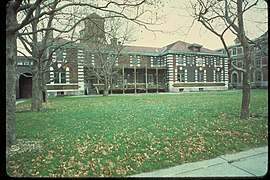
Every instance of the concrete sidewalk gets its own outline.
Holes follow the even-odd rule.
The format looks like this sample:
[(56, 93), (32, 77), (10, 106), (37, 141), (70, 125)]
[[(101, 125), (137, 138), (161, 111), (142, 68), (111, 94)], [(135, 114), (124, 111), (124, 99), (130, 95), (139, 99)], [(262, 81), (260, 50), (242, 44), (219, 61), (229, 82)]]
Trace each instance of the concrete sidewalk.
[(16, 105), (20, 103), (22, 103), (26, 101), (28, 99), (16, 99)]
[(234, 154), (223, 155), (213, 159), (190, 163), (180, 165), (166, 169), (163, 169), (152, 172), (139, 174), (130, 176), (128, 177), (258, 177), (266, 175), (268, 168), (268, 146), (262, 147), (253, 149), (246, 151), (244, 151)]

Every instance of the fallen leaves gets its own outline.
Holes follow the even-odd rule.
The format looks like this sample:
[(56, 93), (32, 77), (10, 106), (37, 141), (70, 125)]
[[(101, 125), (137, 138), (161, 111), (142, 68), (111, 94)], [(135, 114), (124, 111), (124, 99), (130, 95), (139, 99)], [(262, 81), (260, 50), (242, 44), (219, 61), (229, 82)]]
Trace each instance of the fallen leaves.
[[(49, 105), (55, 110), (50, 111), (23, 113), (17, 113), (16, 120), (18, 124), (18, 137), (41, 138), (45, 143), (37, 143), (32, 146), (30, 141), (28, 150), (24, 150), (24, 147), (15, 145), (10, 152), (14, 152), (14, 156), (7, 155), (6, 165), (8, 174), (13, 176), (74, 177), (101, 177), (124, 176), (148, 170), (152, 168), (160, 168), (191, 161), (207, 158), (221, 152), (225, 153), (234, 150), (239, 146), (247, 148), (255, 145), (259, 146), (267, 143), (268, 131), (267, 127), (268, 107), (262, 107), (257, 99), (252, 99), (258, 103), (252, 106), (251, 113), (260, 115), (256, 121), (242, 121), (237, 119), (237, 96), (229, 92), (230, 98), (221, 93), (224, 104), (220, 105), (220, 100), (215, 93), (207, 93), (202, 96), (195, 93), (179, 95), (151, 95), (136, 97), (135, 104), (132, 96), (127, 97), (123, 96), (109, 97), (105, 99), (96, 97), (68, 99), (61, 98), (51, 99), (56, 102)], [(264, 96), (260, 101), (267, 103)], [(41, 148), (35, 148), (39, 144)]]
[(107, 156), (109, 154), (105, 151), (104, 151), (101, 153), (105, 156)]

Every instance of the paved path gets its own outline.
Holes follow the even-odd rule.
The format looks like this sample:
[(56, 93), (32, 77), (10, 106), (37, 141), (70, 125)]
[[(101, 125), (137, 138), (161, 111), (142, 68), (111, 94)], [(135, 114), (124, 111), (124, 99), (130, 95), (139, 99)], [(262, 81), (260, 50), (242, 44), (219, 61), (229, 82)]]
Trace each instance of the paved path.
[(234, 154), (223, 155), (213, 159), (190, 163), (180, 165), (166, 169), (163, 169), (152, 172), (139, 174), (130, 176), (131, 177), (254, 177), (263, 176), (267, 174), (268, 168), (268, 146), (262, 147), (253, 149), (246, 151), (244, 151)]
[(24, 102), (28, 99), (20, 99), (16, 100), (16, 105), (20, 103)]

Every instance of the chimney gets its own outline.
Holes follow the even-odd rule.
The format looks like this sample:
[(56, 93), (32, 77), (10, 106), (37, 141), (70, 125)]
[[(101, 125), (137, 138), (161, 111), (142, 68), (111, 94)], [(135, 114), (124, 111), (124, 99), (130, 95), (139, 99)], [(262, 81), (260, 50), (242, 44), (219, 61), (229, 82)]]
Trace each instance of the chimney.
[(114, 38), (111, 38), (110, 42), (111, 40), (111, 45), (112, 45), (116, 46), (117, 44), (117, 38), (113, 37)]

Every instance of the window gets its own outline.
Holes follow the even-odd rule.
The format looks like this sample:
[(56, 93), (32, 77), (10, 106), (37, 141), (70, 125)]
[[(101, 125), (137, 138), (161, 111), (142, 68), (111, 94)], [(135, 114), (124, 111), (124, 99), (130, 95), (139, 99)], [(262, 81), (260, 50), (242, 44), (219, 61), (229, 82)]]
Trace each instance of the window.
[(193, 57), (187, 57), (188, 61), (188, 64), (191, 66), (193, 63)]
[(56, 52), (56, 61), (63, 61), (63, 51), (61, 49), (57, 49)]
[(54, 83), (66, 83), (66, 70), (65, 72), (64, 68), (58, 68), (60, 69), (56, 69), (54, 73)]
[(233, 73), (232, 76), (232, 83), (237, 83), (237, 80), (238, 78), (236, 73)]
[(160, 66), (165, 66), (166, 64), (166, 59), (164, 58), (162, 58), (158, 61), (160, 62)]
[(178, 65), (183, 65), (184, 64), (183, 59), (183, 57), (182, 56), (178, 56)]
[(155, 78), (154, 74), (148, 74), (147, 78), (148, 77), (147, 81), (149, 85), (150, 84), (154, 84), (155, 82), (154, 83), (155, 79)]
[(131, 56), (131, 64), (134, 66), (139, 66), (140, 62), (139, 60), (139, 56), (133, 55), (135, 56)]
[(219, 57), (217, 57), (216, 60), (216, 66), (220, 66), (221, 65), (221, 61)]
[(200, 52), (200, 48), (199, 47), (195, 47), (194, 50), (196, 52)]
[(262, 72), (258, 71), (255, 73), (255, 81), (258, 81), (256, 82), (260, 81), (259, 82), (262, 81)]
[(222, 72), (218, 71), (216, 73), (216, 79), (215, 77), (216, 82), (221, 82), (221, 73)]
[(17, 65), (23, 65), (23, 62), (21, 61), (17, 61)]
[(158, 66), (158, 58), (157, 57), (153, 57), (153, 64), (154, 66)]
[(125, 72), (124, 78), (125, 80), (124, 79), (125, 83), (125, 84), (130, 83), (134, 83), (134, 73), (132, 72)]
[(207, 57), (207, 62), (210, 67), (211, 65), (211, 60), (212, 62), (211, 57)]
[(198, 66), (202, 66), (203, 64), (203, 59), (201, 58), (199, 58), (197, 59), (198, 63), (197, 61), (198, 65)]
[(234, 48), (232, 50), (232, 55), (236, 55), (237, 51), (236, 50), (238, 49)]
[(118, 65), (118, 59), (115, 54), (111, 54), (113, 55), (110, 55), (110, 61), (113, 63), (115, 63), (115, 65)]
[(181, 71), (177, 74), (177, 78), (178, 82), (185, 82), (185, 75), (184, 71)]
[(239, 47), (238, 50), (238, 54), (242, 54), (243, 52), (243, 51), (242, 47)]
[(256, 66), (259, 67), (263, 66), (262, 65), (262, 61), (261, 58), (256, 58), (255, 63), (256, 61)]
[(198, 82), (203, 82), (204, 80), (204, 72), (203, 71), (199, 71), (198, 74)]

